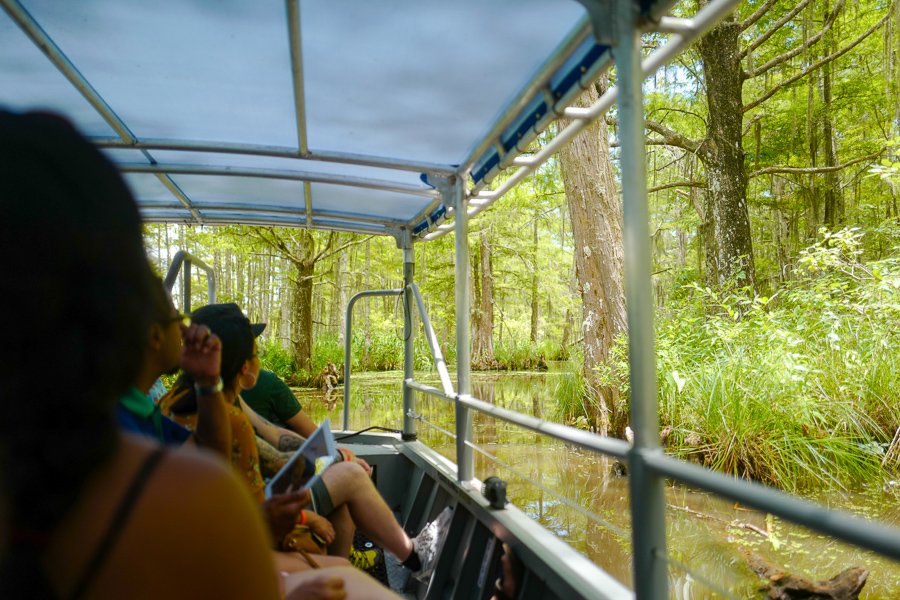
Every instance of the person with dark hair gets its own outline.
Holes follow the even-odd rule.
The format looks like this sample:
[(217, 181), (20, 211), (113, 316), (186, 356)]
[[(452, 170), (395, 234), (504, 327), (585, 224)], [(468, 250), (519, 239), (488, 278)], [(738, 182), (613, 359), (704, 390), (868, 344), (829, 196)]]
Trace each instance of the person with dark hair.
[[(168, 575), (186, 587), (176, 595), (190, 598), (202, 587), (202, 596), (236, 597), (234, 589), (252, 593), (245, 576), (254, 580), (252, 592), (274, 598), (278, 592), (266, 561), (255, 558), (241, 563), (242, 576), (222, 575), (222, 562), (230, 559), (218, 549), (240, 541), (267, 558), (262, 523), (233, 476), (206, 457), (165, 452), (134, 438), (120, 436), (112, 411), (116, 401), (134, 381), (144, 355), (141, 340), (151, 324), (152, 273), (143, 248), (139, 213), (125, 184), (112, 165), (64, 120), (47, 114), (16, 115), (0, 112), (0, 249), (6, 257), (22, 256), (27, 248), (27, 260), (9, 260), (0, 279), (0, 295), (4, 303), (0, 323), (10, 348), (17, 349), (11, 372), (0, 380), (0, 473), (10, 526), (7, 531), (8, 551), (0, 571), (0, 598), (125, 597), (140, 589), (143, 594), (170, 595), (157, 573), (152, 581), (138, 566), (151, 548), (162, 548), (174, 531), (194, 526), (212, 537), (203, 543), (211, 569), (193, 563)], [(196, 519), (196, 501), (179, 506), (166, 502), (166, 491), (182, 486), (191, 480), (195, 495), (222, 500), (217, 510), (246, 516), (226, 531), (217, 525), (206, 531)], [(23, 318), (19, 298), (38, 308), (35, 318)]]
[[(449, 524), (450, 513), (443, 514), (421, 539), (411, 539), (402, 528), (374, 486), (366, 469), (343, 451), (311, 488), (313, 528), (320, 533), (326, 530), (330, 555), (346, 559), (349, 555), (356, 526), (375, 542), (391, 552), (420, 578), (430, 575), (441, 536)], [(241, 408), (241, 391), (255, 386), (259, 371), (259, 362), (255, 338), (265, 329), (265, 324), (252, 324), (235, 303), (206, 305), (191, 314), (192, 322), (207, 325), (222, 341), (222, 377), (232, 430), (232, 449), (230, 456), (233, 467), (242, 475), (256, 497), (262, 502), (264, 485), (259, 468), (259, 458), (254, 431), (250, 419)], [(196, 424), (197, 418), (194, 384), (190, 375), (183, 374), (169, 393), (159, 401), (162, 413), (190, 428)], [(276, 555), (276, 563), (285, 571), (303, 570), (311, 565), (297, 555)], [(327, 530), (322, 522), (328, 523)]]
[[(152, 323), (153, 278), (142, 244), (140, 214), (123, 180), (108, 160), (61, 117), (39, 113), (19, 115), (0, 111), (0, 251), (8, 258), (0, 284), (0, 329), (13, 353), (7, 359), (8, 370), (0, 383), (0, 598), (64, 598), (275, 599), (280, 596), (262, 519), (243, 485), (213, 454), (163, 448), (152, 441), (121, 433), (113, 416), (116, 401), (134, 382), (143, 359), (145, 335)], [(361, 585), (358, 573), (348, 569), (322, 571), (287, 580), (289, 597), (338, 599)], [(187, 343), (201, 353), (209, 350), (211, 335), (207, 328)], [(25, 302), (32, 308), (33, 318), (22, 316)]]
[[(262, 505), (276, 543), (291, 531), (300, 513), (300, 506), (292, 513), (290, 509), (294, 502), (283, 502), (281, 496), (266, 500), (264, 494), (264, 484), (259, 467), (259, 460), (253, 428), (238, 404), (238, 395), (242, 389), (255, 384), (259, 363), (256, 350), (256, 337), (265, 329), (265, 324), (252, 324), (235, 303), (205, 305), (191, 313), (192, 326), (206, 326), (221, 342), (221, 382), (216, 388), (223, 398), (227, 414), (226, 427), (230, 430), (231, 446), (222, 455), (231, 462), (233, 469), (244, 479), (255, 499)], [(204, 391), (191, 371), (184, 371), (170, 391), (158, 402), (162, 414), (190, 430), (194, 430), (200, 421), (198, 398)], [(330, 522), (312, 511), (306, 511), (302, 518), (314, 532), (329, 544), (334, 540), (335, 532)], [(284, 571), (302, 570), (310, 566), (299, 554), (275, 553), (276, 564)], [(323, 557), (319, 562), (328, 566), (347, 566), (349, 561), (335, 557)]]
[(198, 382), (194, 373), (184, 370), (173, 387), (159, 402), (159, 408), (164, 415), (193, 431), (197, 428), (200, 418), (200, 398), (209, 393), (219, 394), (224, 399), (228, 420), (227, 428), (231, 439), (230, 447), (223, 454), (237, 471), (247, 482), (254, 497), (261, 503), (264, 499), (264, 483), (259, 468), (259, 459), (253, 429), (235, 400), (243, 385), (255, 380), (258, 363), (255, 338), (266, 328), (264, 324), (251, 324), (236, 305), (232, 303), (208, 305), (195, 310), (191, 315), (192, 324), (208, 327), (221, 341), (221, 375), (213, 388), (205, 387)]
[[(219, 379), (221, 344), (216, 336), (210, 336), (208, 347), (203, 347), (206, 352), (190, 352), (194, 345), (189, 342), (203, 334), (202, 326), (190, 323), (190, 318), (179, 313), (174, 307), (169, 294), (160, 278), (154, 277), (154, 293), (151, 298), (153, 306), (153, 321), (146, 335), (146, 354), (133, 386), (119, 400), (116, 413), (120, 426), (127, 431), (152, 437), (166, 445), (177, 445), (189, 441), (223, 454), (231, 447), (231, 435), (222, 394), (214, 389)], [(204, 381), (212, 393), (198, 398), (198, 432), (195, 434), (161, 414), (159, 408), (149, 395), (151, 388), (162, 374), (174, 375), (181, 369), (191, 373), (195, 380)]]

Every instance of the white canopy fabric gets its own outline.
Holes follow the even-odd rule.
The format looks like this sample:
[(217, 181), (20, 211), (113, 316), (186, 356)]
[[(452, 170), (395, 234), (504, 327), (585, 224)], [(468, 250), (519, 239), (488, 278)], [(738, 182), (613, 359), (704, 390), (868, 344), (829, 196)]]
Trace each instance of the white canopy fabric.
[[(517, 154), (610, 62), (608, 48), (595, 42), (584, 6), (573, 0), (158, 0), (152, 3), (135, 0), (0, 0), (0, 107), (12, 110), (47, 109), (65, 114), (122, 168), (148, 222), (239, 223), (301, 226), (394, 235), (405, 229), (423, 236), (445, 217), (447, 211), (434, 184), (437, 179), (458, 173), (474, 186), (490, 179)], [(646, 13), (659, 14), (669, 3), (643, 1)]]

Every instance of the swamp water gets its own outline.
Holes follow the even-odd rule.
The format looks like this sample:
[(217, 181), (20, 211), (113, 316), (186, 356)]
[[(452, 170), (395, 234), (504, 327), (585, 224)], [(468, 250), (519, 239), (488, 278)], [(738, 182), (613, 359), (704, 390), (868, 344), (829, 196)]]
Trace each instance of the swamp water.
[[(900, 563), (849, 546), (809, 530), (685, 486), (667, 484), (667, 545), (670, 563), (670, 597), (680, 599), (761, 597), (761, 579), (750, 570), (740, 548), (748, 549), (784, 571), (816, 581), (827, 580), (849, 567), (862, 566), (871, 572), (860, 598), (900, 598)], [(508, 497), (514, 505), (536, 519), (630, 588), (631, 582), (629, 494), (627, 477), (615, 475), (614, 460), (581, 450), (473, 411), (473, 441), (480, 450), (475, 452), (475, 474), (480, 480), (494, 474), (508, 481)], [(548, 420), (555, 420), (555, 390), (562, 373), (472, 373), (472, 396), (497, 405)], [(400, 430), (402, 426), (401, 372), (352, 374), (350, 428), (356, 430), (374, 426)], [(826, 492), (812, 498), (823, 504), (896, 525), (900, 522), (900, 490), (892, 488), (851, 493)], [(449, 402), (418, 393), (417, 402), (419, 438), (455, 462), (455, 442), (447, 433), (454, 431), (454, 412)], [(340, 427), (343, 420), (343, 388), (326, 398), (321, 391), (297, 390), (298, 398), (315, 422), (330, 416), (333, 426)], [(425, 376), (421, 380), (439, 388), (438, 379)]]

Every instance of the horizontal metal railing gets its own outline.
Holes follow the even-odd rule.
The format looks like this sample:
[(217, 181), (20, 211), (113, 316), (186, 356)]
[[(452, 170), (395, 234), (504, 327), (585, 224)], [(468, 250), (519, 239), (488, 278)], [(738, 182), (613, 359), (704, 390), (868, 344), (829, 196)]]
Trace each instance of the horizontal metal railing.
[(658, 474), (739, 502), (892, 558), (900, 561), (900, 529), (880, 523), (874, 523), (846, 512), (826, 509), (815, 503), (799, 499), (769, 487), (749, 481), (728, 476), (665, 454), (662, 450), (634, 449), (625, 441), (601, 436), (579, 429), (547, 421), (498, 407), (470, 396), (443, 393), (440, 389), (407, 379), (404, 384), (420, 392), (452, 402), (462, 404), (481, 413), (579, 447), (621, 459), (640, 460)]
[(352, 310), (355, 304), (359, 299), (369, 297), (398, 296), (403, 294), (403, 289), (388, 289), (384, 290), (371, 290), (360, 292), (351, 297), (347, 305), (345, 318), (344, 379), (343, 427), (345, 431), (349, 430), (349, 410), (351, 367), (352, 333)]
[(437, 388), (409, 379), (403, 383), (417, 391), (471, 408), (479, 412), (538, 433), (597, 452), (622, 459), (627, 457), (630, 447), (627, 442), (614, 438), (599, 436), (587, 431), (533, 417), (499, 407), (468, 395), (446, 394)]
[(764, 485), (726, 475), (689, 462), (666, 455), (660, 450), (635, 451), (637, 457), (656, 473), (731, 499), (856, 545), (900, 561), (900, 529), (881, 523), (858, 517), (846, 512), (828, 509), (816, 503), (803, 500)]
[[(454, 392), (452, 382), (418, 287), (411, 283), (406, 289), (415, 299), (425, 334), (443, 389), (421, 383), (412, 378), (405, 379), (403, 385), (408, 388), (479, 412), (486, 415), (566, 443), (629, 462), (638, 461), (655, 473), (730, 499), (895, 559), (900, 560), (900, 529), (861, 518), (846, 512), (830, 510), (815, 503), (800, 499), (763, 485), (729, 476), (667, 455), (659, 448), (634, 448), (624, 441), (541, 419), (496, 406), (469, 395)], [(352, 334), (352, 307), (362, 297), (401, 295), (404, 289), (362, 291), (351, 298), (347, 306), (345, 345), (344, 428), (349, 429), (350, 359)]]
[(216, 303), (216, 278), (214, 269), (198, 258), (186, 251), (180, 249), (174, 256), (164, 279), (164, 286), (170, 291), (172, 290), (179, 272), (184, 266), (182, 279), (183, 293), (183, 310), (188, 314), (191, 310), (191, 286), (192, 266), (196, 266), (205, 272), (207, 279), (207, 303), (212, 304)]

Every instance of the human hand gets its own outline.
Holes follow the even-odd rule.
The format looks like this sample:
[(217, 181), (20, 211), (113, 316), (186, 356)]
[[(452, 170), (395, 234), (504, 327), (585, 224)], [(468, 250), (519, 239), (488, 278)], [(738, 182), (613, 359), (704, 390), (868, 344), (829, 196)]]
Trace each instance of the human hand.
[(321, 575), (292, 587), (287, 597), (290, 599), (317, 600), (344, 600), (347, 596), (343, 579), (337, 576), (331, 575)]
[(263, 502), (262, 506), (264, 515), (272, 535), (276, 541), (280, 540), (293, 530), (300, 512), (310, 501), (310, 493), (307, 489), (284, 494), (275, 495)]
[(503, 544), (503, 553), (501, 557), (501, 577), (496, 580), (495, 585), (495, 592), (490, 600), (510, 600), (516, 597), (517, 588), (517, 584), (511, 551), (507, 544)]
[(183, 330), (182, 335), (183, 340), (180, 365), (184, 372), (192, 377), (198, 385), (207, 387), (216, 385), (220, 377), (221, 355), (222, 346), (219, 337), (212, 333), (208, 326), (193, 324)]
[(334, 541), (335, 535), (334, 527), (328, 519), (308, 510), (306, 513), (307, 519), (307, 524), (312, 532), (317, 534), (329, 545)]

